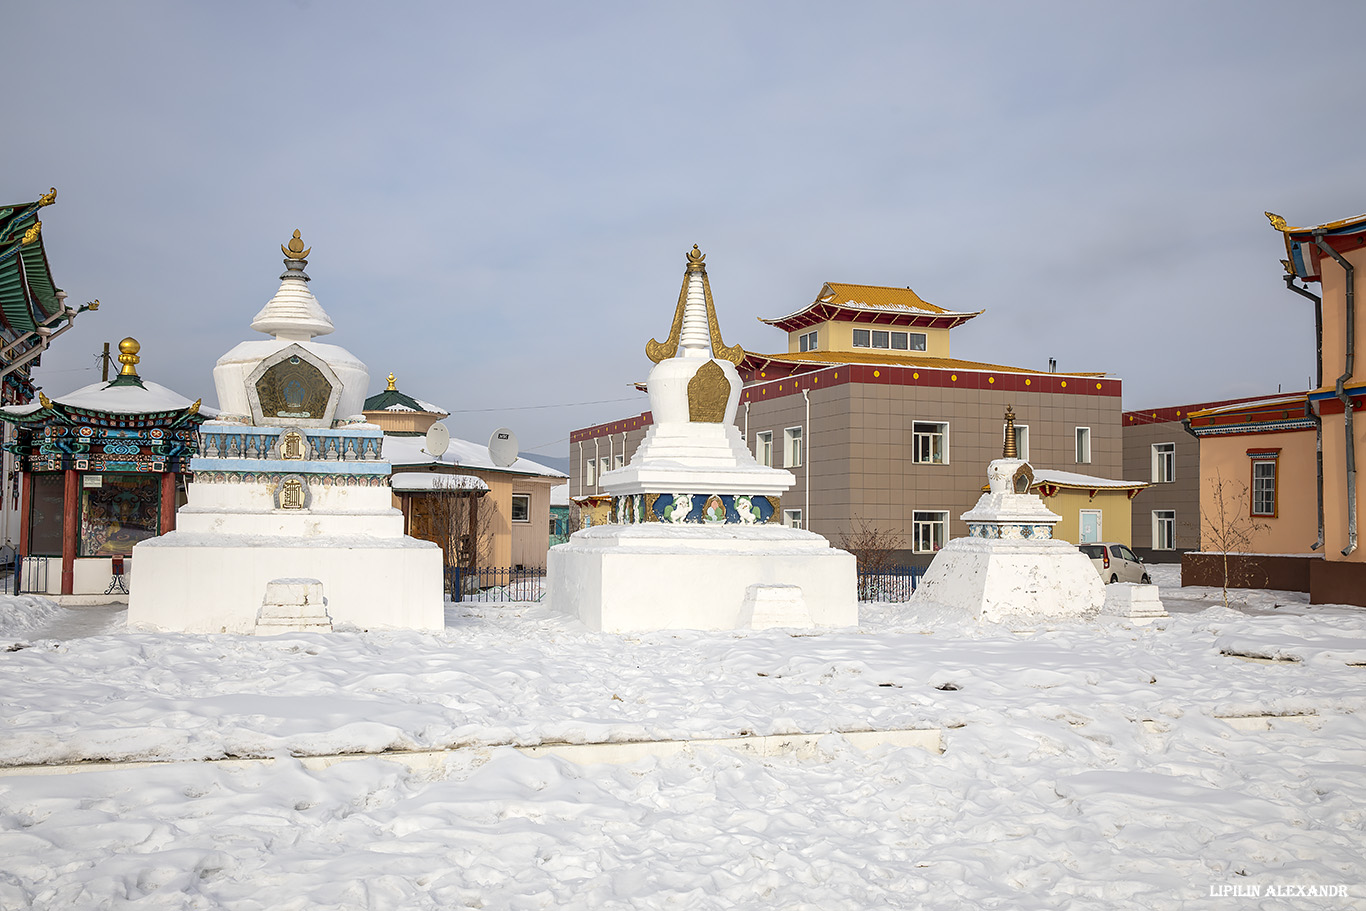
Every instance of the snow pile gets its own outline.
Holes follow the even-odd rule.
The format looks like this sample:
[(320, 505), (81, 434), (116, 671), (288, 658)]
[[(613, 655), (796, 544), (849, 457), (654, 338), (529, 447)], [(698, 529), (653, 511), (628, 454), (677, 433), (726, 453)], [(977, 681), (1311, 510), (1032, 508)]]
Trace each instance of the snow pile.
[(49, 625), (63, 610), (59, 605), (49, 599), (39, 596), (20, 596), (0, 595), (0, 640), (13, 640)]

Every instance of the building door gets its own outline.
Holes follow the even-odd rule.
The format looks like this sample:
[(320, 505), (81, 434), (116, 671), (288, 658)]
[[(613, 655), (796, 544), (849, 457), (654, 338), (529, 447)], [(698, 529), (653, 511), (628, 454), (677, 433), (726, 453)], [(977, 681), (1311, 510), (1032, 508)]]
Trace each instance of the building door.
[(1100, 542), (1102, 534), (1102, 515), (1100, 510), (1089, 510), (1085, 509), (1080, 511), (1080, 544)]

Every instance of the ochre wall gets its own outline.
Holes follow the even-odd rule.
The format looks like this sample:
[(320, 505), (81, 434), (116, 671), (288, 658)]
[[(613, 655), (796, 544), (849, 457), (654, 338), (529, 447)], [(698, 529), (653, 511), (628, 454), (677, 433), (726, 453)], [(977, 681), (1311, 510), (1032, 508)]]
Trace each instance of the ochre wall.
[(1132, 548), (1132, 504), (1127, 491), (1099, 491), (1093, 499), (1088, 496), (1088, 491), (1075, 490), (1063, 488), (1055, 495), (1042, 500), (1047, 508), (1062, 517), (1054, 529), (1053, 537), (1073, 543), (1080, 543), (1080, 510), (1099, 510), (1101, 514), (1101, 541), (1121, 543)]
[[(1237, 508), (1237, 516), (1264, 526), (1253, 533), (1248, 552), (1276, 554), (1310, 553), (1317, 536), (1315, 432), (1311, 429), (1288, 432), (1201, 437), (1200, 448), (1202, 550), (1215, 550), (1215, 542), (1210, 538), (1209, 523), (1216, 516), (1215, 485), (1218, 478), (1233, 481), (1236, 489), (1243, 490), (1242, 500)], [(1252, 460), (1247, 455), (1248, 449), (1281, 449), (1277, 470), (1277, 513), (1275, 517), (1251, 517)], [(1329, 446), (1328, 435), (1325, 431), (1325, 455)], [(1325, 502), (1327, 506), (1327, 483), (1325, 483)]]
[[(1325, 524), (1325, 556), (1329, 561), (1366, 562), (1366, 549), (1359, 540), (1357, 551), (1347, 557), (1342, 556), (1341, 551), (1347, 544), (1345, 422), (1341, 404), (1334, 400), (1323, 402), (1323, 429)], [(1346, 346), (1346, 273), (1335, 261), (1325, 256), (1322, 261), (1323, 369), (1325, 387), (1332, 388), (1336, 379), (1344, 373)], [(1356, 273), (1355, 358), (1354, 378), (1345, 385), (1360, 387), (1366, 383), (1366, 296), (1366, 249), (1356, 249), (1343, 254)], [(1366, 526), (1362, 513), (1366, 505), (1366, 437), (1366, 410), (1358, 409), (1353, 416), (1357, 469), (1358, 533)]]
[[(864, 351), (880, 354), (931, 356), (945, 358), (949, 357), (949, 330), (942, 329), (890, 326), (837, 320), (823, 322), (799, 331), (789, 332), (789, 353), (799, 353), (799, 337), (816, 329), (818, 333), (818, 351)], [(854, 349), (852, 341), (853, 328), (914, 332), (926, 334), (926, 351), (919, 352), (885, 349)]]

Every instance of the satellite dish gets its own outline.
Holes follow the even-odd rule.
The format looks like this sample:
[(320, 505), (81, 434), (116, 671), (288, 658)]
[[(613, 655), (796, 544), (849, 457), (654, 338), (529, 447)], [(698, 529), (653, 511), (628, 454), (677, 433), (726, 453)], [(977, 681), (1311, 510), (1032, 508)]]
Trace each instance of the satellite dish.
[(517, 460), (519, 453), (519, 444), (515, 433), (507, 428), (503, 427), (494, 431), (490, 438), (488, 447), (490, 458), (497, 467), (509, 467)]
[(450, 440), (450, 431), (444, 424), (438, 422), (431, 425), (426, 435), (424, 450), (428, 455), (439, 458), (447, 450)]

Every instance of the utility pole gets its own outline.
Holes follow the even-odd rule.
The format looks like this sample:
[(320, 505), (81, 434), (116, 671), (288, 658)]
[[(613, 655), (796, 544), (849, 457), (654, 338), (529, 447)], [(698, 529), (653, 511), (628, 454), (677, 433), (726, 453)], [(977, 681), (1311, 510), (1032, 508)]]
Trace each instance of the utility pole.
[(110, 343), (106, 341), (103, 345), (103, 352), (99, 356), (101, 361), (102, 377), (102, 382), (108, 382), (109, 378), (109, 370), (111, 362), (110, 347)]

